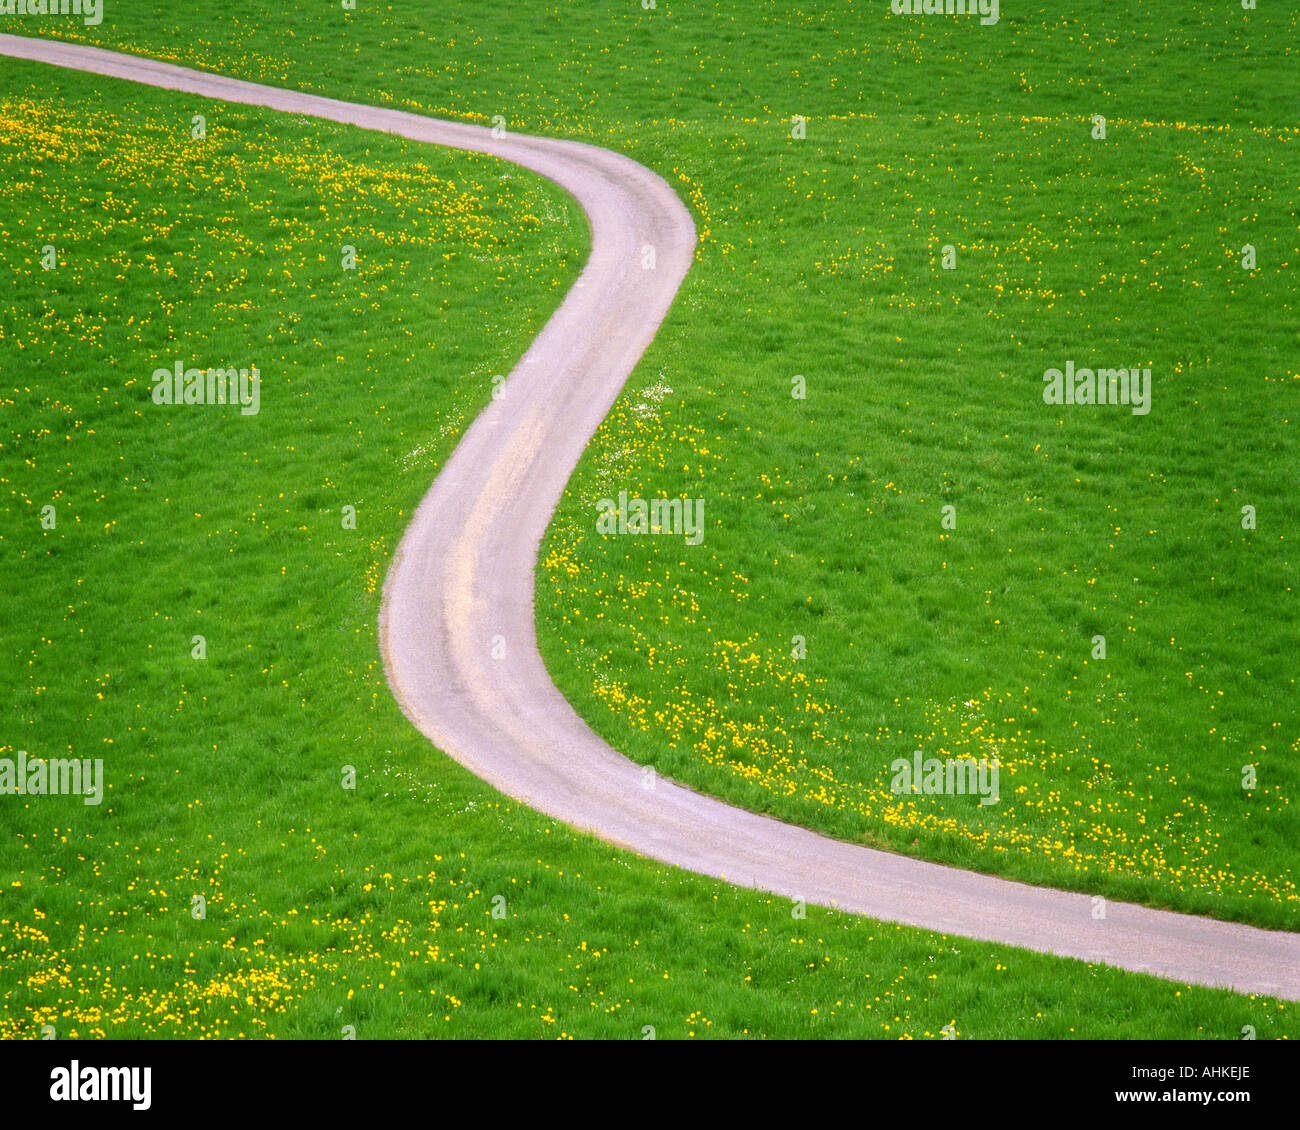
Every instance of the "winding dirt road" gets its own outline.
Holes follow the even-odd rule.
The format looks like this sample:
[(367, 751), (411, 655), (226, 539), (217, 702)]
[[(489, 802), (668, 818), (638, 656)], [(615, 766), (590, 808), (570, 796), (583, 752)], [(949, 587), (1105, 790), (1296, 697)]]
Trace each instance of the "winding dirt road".
[[(1091, 897), (1021, 884), (843, 843), (651, 777), (596, 736), (555, 688), (537, 652), (533, 616), (534, 565), (541, 538), (580, 455), (660, 324), (692, 260), (696, 237), (690, 215), (663, 179), (625, 157), (583, 144), (508, 134), (496, 140), (487, 129), (258, 85), (87, 47), (0, 34), (0, 53), (223, 100), (303, 114), (507, 159), (553, 180), (578, 200), (592, 224), (592, 252), (583, 274), (505, 383), (503, 393), (475, 421), (420, 505), (397, 553), (385, 585), (380, 634), (390, 683), (406, 715), (434, 744), (500, 790), (565, 823), (648, 857), (734, 883), (874, 917), (1187, 981), (1300, 1000), (1300, 936), (1111, 902), (1097, 919)], [(642, 269), (645, 246), (655, 248), (655, 269)]]

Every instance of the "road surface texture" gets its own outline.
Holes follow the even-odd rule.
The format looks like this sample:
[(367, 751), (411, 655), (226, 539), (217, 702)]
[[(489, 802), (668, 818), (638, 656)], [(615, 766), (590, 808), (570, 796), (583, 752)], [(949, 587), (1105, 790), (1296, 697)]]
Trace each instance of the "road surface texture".
[[(406, 715), (434, 744), (496, 788), (556, 819), (644, 856), (743, 886), (892, 921), (1148, 973), (1176, 980), (1300, 1000), (1300, 936), (1113, 902), (1096, 918), (1092, 897), (1016, 883), (842, 842), (735, 807), (654, 776), (600, 740), (555, 688), (537, 651), (534, 623), (534, 566), (541, 538), (581, 454), (659, 326), (692, 262), (696, 239), (691, 217), (667, 182), (628, 158), (585, 144), (511, 134), (496, 139), (484, 128), (298, 93), (82, 46), (0, 35), (0, 53), (208, 97), (308, 115), (444, 146), (495, 155), (549, 178), (576, 198), (591, 222), (593, 248), (583, 273), (490, 405), (471, 426), (414, 515), (387, 577), (380, 623), (383, 654), (391, 686)], [(643, 267), (645, 247), (654, 248), (654, 269)]]

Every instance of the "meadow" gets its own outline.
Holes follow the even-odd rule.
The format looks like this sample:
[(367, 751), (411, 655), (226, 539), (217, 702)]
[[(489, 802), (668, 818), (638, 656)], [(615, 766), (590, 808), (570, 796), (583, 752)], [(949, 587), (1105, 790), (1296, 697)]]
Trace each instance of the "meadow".
[[(1224, 12), (1004, 11), (998, 28), (883, 16), (884, 8), (562, 6), (532, 18), (454, 6), (432, 23), (414, 4), (358, 13), (292, 13), (255, 1), (240, 22), (203, 0), (176, 30), (158, 13), (108, 10), (102, 28), (45, 25), (59, 35), (341, 97), (597, 141), (661, 170), (695, 211), (702, 243), (677, 305), (579, 471), (543, 550), (537, 601), (544, 653), (561, 689), (615, 746), (674, 778), (843, 837), (1020, 878), (1288, 928), (1295, 918), (1294, 572), (1284, 541), (1295, 525), (1290, 282), (1294, 16)], [(105, 828), (76, 805), (23, 809), (0, 878), (10, 1035), (72, 1010), (79, 1034), (332, 1034), (343, 1014), (386, 1034), (622, 1035), (931, 1035), (956, 1018), (963, 1035), (1226, 1035), (1290, 1031), (1283, 1007), (815, 911), (792, 922), (788, 905), (629, 859), (501, 799), (422, 744), (388, 700), (373, 641), (378, 586), (406, 515), (465, 425), (559, 299), (586, 250), (580, 215), (555, 191), (489, 162), (227, 107), (208, 111), (223, 160), (205, 163), (186, 139), (193, 102), (7, 62), (5, 158), (20, 168), (44, 137), (81, 130), (65, 103), (129, 117), (43, 159), (80, 171), (86, 190), (4, 214), (21, 291), (3, 326), (6, 385), (4, 548), (21, 571), (4, 610), (13, 748), (129, 746)], [(160, 424), (142, 403), (152, 359), (119, 376), (117, 359), (247, 350), (253, 340), (285, 376), (254, 423), (213, 415)], [(1151, 415), (1044, 406), (1041, 372), (1070, 360), (1154, 369)], [(984, 810), (967, 798), (892, 796), (888, 763), (913, 751), (1000, 758), (1004, 799)], [(595, 535), (595, 502), (620, 491), (708, 500), (704, 545)], [(74, 250), (53, 288), (35, 260), (47, 237)], [(218, 895), (199, 941), (184, 904), (195, 885)], [(524, 885), (505, 927), (471, 901)], [(43, 536), (34, 512), (47, 497), (70, 510), (57, 537)], [(339, 805), (341, 764), (362, 766), (360, 789)], [(188, 654), (197, 623), (214, 623), (201, 667)], [(356, 276), (337, 268), (347, 241), (366, 249)], [(343, 503), (359, 507), (359, 530), (339, 530)], [(1262, 265), (1239, 268), (1248, 241)]]

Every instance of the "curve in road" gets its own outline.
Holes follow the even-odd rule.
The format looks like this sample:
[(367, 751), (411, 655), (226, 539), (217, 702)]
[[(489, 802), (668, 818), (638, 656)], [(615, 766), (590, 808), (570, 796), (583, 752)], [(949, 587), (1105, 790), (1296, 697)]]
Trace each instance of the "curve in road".
[[(511, 134), (496, 139), (484, 128), (278, 89), (89, 47), (0, 34), (0, 53), (218, 99), (302, 114), (504, 158), (549, 178), (576, 198), (591, 221), (592, 251), (580, 278), (504, 384), (503, 393), (474, 421), (415, 513), (387, 576), (380, 625), (389, 682), (406, 715), (435, 744), (496, 788), (569, 825), (651, 858), (726, 881), (873, 917), (1206, 985), (1300, 1000), (1300, 936), (1114, 902), (1096, 919), (1090, 896), (1035, 887), (832, 840), (653, 777), (598, 738), (551, 682), (536, 647), (533, 600), (535, 560), (543, 533), (581, 454), (661, 323), (692, 260), (696, 237), (690, 214), (662, 178), (627, 158), (586, 144)], [(642, 250), (655, 248), (655, 269), (642, 269)]]

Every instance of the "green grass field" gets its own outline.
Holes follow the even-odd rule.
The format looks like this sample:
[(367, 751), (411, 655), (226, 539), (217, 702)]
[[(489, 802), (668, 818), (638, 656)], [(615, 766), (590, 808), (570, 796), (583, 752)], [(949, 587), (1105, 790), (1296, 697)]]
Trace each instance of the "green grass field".
[[(862, 9), (568, 7), (530, 18), (474, 10), (294, 13), (257, 1), (239, 23), (205, 0), (175, 29), (155, 13), (109, 10), (101, 29), (50, 23), (43, 31), (329, 95), (592, 140), (660, 169), (696, 212), (701, 251), (676, 307), (576, 476), (544, 549), (538, 596), (543, 648), (560, 688), (616, 747), (688, 783), (840, 836), (1036, 881), (1292, 929), (1296, 908), (1294, 635), (1294, 335), (1279, 312), (1294, 304), (1294, 16), (1196, 12), (1181, 22), (1081, 3), (1075, 17), (1005, 12), (997, 29)], [(555, 190), (492, 161), (9, 62), (5, 65), (6, 252), (20, 290), (4, 322), (3, 542), (16, 576), (3, 598), (11, 750), (106, 757), (114, 790), (101, 810), (62, 800), (2, 808), (8, 845), (0, 856), (2, 1031), (128, 1034), (363, 1035), (723, 1035), (934, 1036), (947, 1023), (972, 1036), (1264, 1036), (1294, 1032), (1285, 1007), (822, 912), (792, 921), (788, 905), (629, 859), (505, 801), (427, 747), (390, 702), (374, 644), (379, 583), (408, 514), (463, 428), (557, 303), (586, 251), (581, 214)], [(164, 412), (146, 396), (154, 366), (213, 356), (266, 373), (259, 416)], [(1151, 415), (1044, 406), (1041, 372), (1069, 361), (1153, 368)], [(1001, 758), (1002, 802), (892, 796), (888, 762), (913, 751)], [(596, 536), (595, 500), (618, 492), (706, 498), (706, 543)], [(208, 919), (189, 918), (190, 894), (207, 893)], [(44, 243), (60, 247), (59, 269), (39, 270)], [(1260, 249), (1256, 272), (1237, 265), (1244, 242)], [(359, 767), (356, 793), (338, 788), (343, 764)], [(339, 269), (344, 243), (358, 246), (359, 271)], [(57, 505), (58, 531), (42, 532), (37, 511)], [(210, 121), (203, 146), (188, 135), (196, 112)], [(340, 529), (342, 505), (358, 507), (358, 530)], [(504, 921), (479, 901), (506, 896)]]

